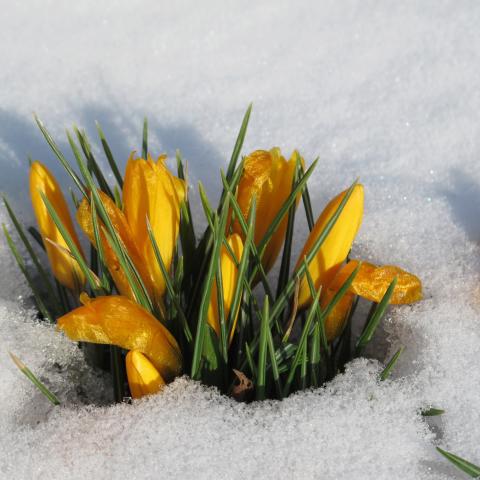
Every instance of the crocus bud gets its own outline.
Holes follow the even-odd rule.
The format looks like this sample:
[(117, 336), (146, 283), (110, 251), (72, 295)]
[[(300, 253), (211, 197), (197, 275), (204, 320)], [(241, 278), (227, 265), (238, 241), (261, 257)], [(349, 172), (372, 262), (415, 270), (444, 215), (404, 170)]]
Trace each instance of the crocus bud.
[(154, 394), (161, 390), (165, 383), (161, 375), (155, 367), (144, 354), (137, 350), (131, 350), (126, 357), (126, 369), (128, 382), (131, 394), (134, 399), (140, 398), (146, 395)]
[[(316, 254), (308, 265), (308, 269), (313, 280), (316, 289), (328, 287), (348, 255), (352, 244), (361, 224), (363, 213), (364, 195), (363, 186), (358, 183), (354, 188), (339, 217)], [(295, 269), (297, 270), (321, 234), (327, 223), (331, 219), (347, 192), (345, 191), (330, 201), (317, 220), (302, 250)], [(311, 303), (312, 299), (306, 275), (304, 275), (301, 281), (299, 297), (299, 307), (304, 307)]]
[(78, 292), (85, 283), (85, 277), (76, 260), (70, 255), (68, 246), (61, 233), (49, 213), (41, 195), (41, 192), (47, 198), (54, 208), (59, 218), (75, 243), (78, 249), (82, 253), (81, 247), (70, 216), (67, 204), (57, 181), (48, 168), (36, 160), (30, 167), (30, 194), (34, 212), (54, 276), (61, 284), (70, 290)]
[(144, 354), (158, 371), (165, 381), (170, 381), (182, 371), (182, 356), (178, 345), (175, 339), (167, 329), (157, 319), (141, 306), (122, 296), (102, 296), (87, 302), (83, 296), (84, 305), (73, 310), (58, 319), (57, 328), (65, 333), (71, 340), (76, 341), (115, 345), (128, 350), (137, 350)]
[(147, 231), (147, 217), (150, 223), (151, 228), (164, 264), (169, 269), (176, 249), (180, 220), (180, 208), (186, 193), (185, 182), (172, 174), (165, 165), (166, 155), (160, 156), (156, 162), (149, 156), (147, 160), (141, 158), (135, 159), (132, 153), (127, 163), (123, 189), (124, 212), (138, 248), (152, 277), (155, 296), (157, 300), (165, 294), (166, 284)]
[[(221, 272), (222, 280), (225, 321), (227, 321), (231, 308), (231, 304), (233, 300), (238, 278), (238, 271), (237, 262), (240, 262), (243, 252), (243, 242), (239, 235), (233, 234), (227, 238), (227, 242), (236, 258), (232, 258), (231, 254), (228, 250), (225, 245), (222, 245), (220, 255)], [(213, 284), (207, 318), (209, 324), (215, 331), (220, 336), (220, 319), (218, 307), (216, 277)], [(238, 309), (231, 329), (230, 340), (232, 340), (238, 314)]]
[[(288, 161), (282, 156), (279, 148), (273, 148), (269, 151), (259, 150), (252, 153), (245, 158), (243, 172), (237, 188), (237, 200), (245, 220), (247, 220), (253, 197), (256, 196), (256, 220), (254, 237), (255, 245), (259, 244), (273, 220), (292, 191), (292, 184), (295, 172), (296, 160), (299, 155), (295, 150)], [(288, 218), (286, 214), (268, 243), (262, 258), (262, 264), (266, 272), (272, 268), (285, 240)], [(244, 239), (244, 234), (240, 224), (237, 220), (233, 225), (233, 230)], [(304, 164), (303, 158), (300, 157), (300, 163)], [(300, 194), (297, 199), (297, 205), (300, 198)]]
[[(149, 295), (153, 295), (153, 285), (154, 281), (147, 267), (145, 260), (141, 254), (135, 241), (135, 237), (134, 233), (130, 227), (124, 214), (115, 204), (111, 198), (103, 192), (99, 191), (100, 199), (107, 214), (118, 236), (126, 250), (142, 280)], [(135, 295), (126, 275), (114, 250), (110, 244), (104, 232), (105, 227), (102, 221), (98, 218), (101, 245), (107, 267), (120, 294), (129, 298), (135, 301)], [(80, 226), (94, 246), (98, 249), (96, 242), (93, 223), (91, 206), (88, 200), (84, 198), (81, 202), (77, 211), (76, 217)]]

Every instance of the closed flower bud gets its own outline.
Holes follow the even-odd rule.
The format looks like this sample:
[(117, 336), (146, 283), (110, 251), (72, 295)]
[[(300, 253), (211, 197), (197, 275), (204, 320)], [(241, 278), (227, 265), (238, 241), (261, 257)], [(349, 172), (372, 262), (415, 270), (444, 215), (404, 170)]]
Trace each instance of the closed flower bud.
[(165, 164), (166, 156), (160, 156), (156, 162), (149, 156), (146, 160), (141, 158), (135, 159), (132, 154), (127, 163), (123, 189), (123, 199), (125, 215), (134, 237), (136, 245), (146, 264), (154, 281), (153, 286), (156, 300), (163, 296), (166, 288), (165, 282), (147, 231), (147, 217), (150, 223), (153, 235), (158, 246), (163, 262), (168, 270), (171, 264), (176, 247), (179, 230), (181, 204), (184, 200), (186, 192), (185, 182), (171, 174)]
[[(227, 242), (236, 258), (234, 259), (224, 244), (222, 245), (220, 254), (221, 274), (222, 278), (224, 310), (226, 322), (230, 313), (238, 278), (238, 271), (237, 262), (240, 262), (243, 252), (243, 242), (239, 235), (233, 234), (227, 238)], [(213, 283), (210, 302), (207, 317), (208, 322), (218, 335), (220, 335), (220, 317), (218, 307), (216, 277)], [(236, 322), (238, 315), (238, 309), (235, 313), (230, 335), (230, 341), (233, 337), (233, 334), (235, 330)]]
[[(153, 295), (154, 288), (153, 285), (154, 281), (150, 274), (145, 261), (140, 252), (135, 241), (134, 233), (130, 227), (123, 212), (118, 208), (110, 197), (104, 193), (100, 191), (99, 196), (105, 210), (117, 234), (124, 246), (137, 271), (141, 277), (149, 295)], [(101, 246), (103, 251), (106, 264), (119, 293), (135, 301), (135, 295), (126, 275), (114, 250), (108, 241), (104, 232), (105, 226), (98, 216), (97, 220), (99, 224)], [(96, 245), (90, 202), (84, 198), (80, 204), (76, 216), (77, 220), (80, 226), (94, 246), (98, 249), (99, 245)]]
[(77, 262), (69, 253), (68, 246), (61, 233), (49, 213), (41, 195), (41, 192), (47, 198), (54, 208), (59, 218), (75, 243), (81, 254), (82, 250), (69, 213), (68, 207), (59, 185), (50, 171), (40, 162), (34, 161), (30, 169), (30, 194), (35, 215), (54, 276), (61, 284), (70, 290), (78, 292), (85, 283), (85, 277)]
[(155, 367), (144, 354), (137, 350), (131, 350), (126, 357), (126, 370), (128, 382), (131, 394), (134, 399), (140, 398), (146, 395), (154, 394), (161, 390), (165, 383), (161, 375)]
[[(257, 247), (292, 190), (292, 184), (295, 172), (296, 160), (299, 155), (295, 150), (288, 161), (282, 156), (279, 148), (273, 148), (269, 151), (259, 150), (253, 152), (245, 158), (243, 172), (237, 188), (237, 200), (245, 220), (247, 220), (253, 197), (256, 196), (256, 220), (254, 238)], [(267, 245), (261, 261), (266, 273), (272, 268), (283, 245), (285, 238), (288, 220), (288, 214), (283, 219)], [(233, 230), (244, 239), (243, 229), (237, 220), (233, 225)], [(300, 161), (303, 167), (304, 161), (300, 156)], [(300, 198), (300, 194), (297, 199), (297, 205)]]
[[(316, 254), (308, 265), (308, 269), (313, 280), (316, 289), (328, 287), (348, 255), (352, 244), (361, 224), (363, 213), (364, 193), (362, 185), (356, 185), (336, 222)], [(330, 201), (317, 220), (304, 246), (296, 266), (297, 270), (310, 251), (328, 222), (334, 214), (347, 192), (345, 191)], [(299, 307), (304, 307), (311, 303), (312, 299), (307, 279), (305, 274), (301, 281), (299, 297)]]

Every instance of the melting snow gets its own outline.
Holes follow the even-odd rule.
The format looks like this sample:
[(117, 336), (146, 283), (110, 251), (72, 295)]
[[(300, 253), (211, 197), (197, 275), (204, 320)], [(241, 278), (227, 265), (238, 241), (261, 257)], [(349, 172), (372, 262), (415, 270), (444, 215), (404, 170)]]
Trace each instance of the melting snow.
[[(395, 263), (422, 276), (426, 299), (415, 307), (392, 308), (378, 336), (378, 348), (371, 353), (377, 360), (357, 360), (325, 389), (298, 394), (280, 403), (239, 405), (185, 378), (178, 379), (161, 395), (128, 405), (105, 406), (104, 379), (85, 365), (77, 348), (46, 325), (36, 323), (28, 301), (28, 292), (1, 239), (0, 316), (0, 471), (3, 478), (289, 478), (422, 479), (465, 478), (435, 452), (436, 444), (480, 464), (480, 327), (479, 323), (480, 153), (480, 29), (480, 5), (469, 1), (385, 2), (363, 1), (290, 3), (277, 1), (257, 3), (225, 2), (52, 2), (5, 3), (0, 34), (0, 186), (26, 221), (32, 217), (27, 197), (27, 154), (48, 163), (63, 181), (67, 182), (33, 123), (30, 112), (34, 109), (57, 137), (75, 121), (93, 136), (95, 119), (101, 123), (119, 158), (126, 159), (131, 148), (139, 148), (142, 115), (149, 116), (153, 150), (172, 153), (179, 147), (189, 162), (192, 186), (202, 179), (212, 197), (219, 196), (218, 169), (226, 165), (245, 106), (253, 100), (254, 110), (244, 152), (278, 145), (288, 154), (297, 146), (308, 161), (322, 157), (311, 184), (316, 215), (326, 200), (359, 176), (366, 187), (365, 219), (354, 249), (354, 256), (383, 263)], [(61, 408), (52, 408), (17, 371), (6, 351), (15, 351), (65, 402)], [(401, 344), (407, 346), (391, 380), (379, 385), (377, 378), (381, 365)], [(417, 412), (429, 404), (447, 411), (427, 424)], [(298, 249), (305, 233), (298, 233)]]

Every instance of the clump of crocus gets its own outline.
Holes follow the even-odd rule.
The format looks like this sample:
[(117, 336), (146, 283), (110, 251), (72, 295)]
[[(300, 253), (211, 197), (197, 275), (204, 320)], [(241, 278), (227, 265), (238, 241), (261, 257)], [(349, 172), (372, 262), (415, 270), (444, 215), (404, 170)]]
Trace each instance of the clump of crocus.
[[(138, 398), (158, 391), (183, 372), (239, 399), (283, 398), (296, 390), (319, 385), (333, 377), (354, 356), (361, 355), (366, 345), (375, 338), (375, 331), (388, 305), (417, 302), (423, 296), (420, 279), (396, 266), (378, 266), (348, 258), (364, 214), (364, 187), (356, 182), (331, 200), (314, 221), (318, 206), (311, 201), (307, 183), (317, 162), (307, 163), (297, 150), (286, 161), (279, 148), (256, 150), (239, 161), (251, 109), (247, 111), (228, 168), (220, 177), (223, 188), (219, 204), (214, 208), (200, 184), (200, 198), (208, 227), (202, 232), (196, 231), (192, 217), (185, 162), (177, 155), (177, 171), (174, 175), (164, 154), (155, 160), (149, 155), (145, 122), (141, 157), (130, 154), (123, 177), (100, 127), (100, 139), (117, 185), (108, 182), (93, 153), (85, 133), (75, 128), (76, 139), (67, 133), (80, 172), (76, 174), (39, 120), (38, 125), (79, 191), (73, 196), (77, 222), (91, 244), (89, 255), (83, 255), (65, 200), (52, 174), (39, 161), (31, 165), (30, 188), (39, 230), (30, 229), (36, 240), (45, 248), (54, 278), (59, 281), (58, 297), (54, 288), (48, 290), (48, 303), (39, 292), (8, 235), (9, 243), (31, 284), (41, 312), (49, 318), (55, 317), (49, 308), (57, 312), (57, 328), (74, 341), (110, 349), (115, 399)], [(310, 232), (293, 269), (291, 264), (296, 212), (302, 199)], [(7, 204), (19, 234), (46, 283), (50, 281), (25, 233)], [(359, 298), (373, 303), (367, 318), (359, 318), (356, 308)], [(278, 260), (281, 269), (275, 286), (267, 275)], [(359, 338), (351, 338), (353, 321), (361, 323)]]

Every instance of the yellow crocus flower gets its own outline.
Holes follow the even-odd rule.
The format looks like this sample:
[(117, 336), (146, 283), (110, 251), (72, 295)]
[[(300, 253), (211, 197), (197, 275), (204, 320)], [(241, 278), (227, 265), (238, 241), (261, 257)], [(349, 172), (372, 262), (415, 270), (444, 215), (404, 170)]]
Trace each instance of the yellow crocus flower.
[[(116, 232), (125, 247), (147, 290), (150, 296), (153, 296), (154, 289), (153, 285), (154, 281), (150, 274), (144, 259), (136, 245), (134, 233), (131, 229), (123, 212), (118, 208), (110, 197), (99, 190), (100, 199)], [(100, 232), (101, 245), (105, 258), (106, 264), (119, 293), (135, 301), (134, 292), (117, 257), (104, 232), (105, 226), (98, 216), (98, 221)], [(98, 249), (96, 244), (90, 205), (89, 201), (84, 198), (79, 205), (76, 216), (78, 223), (93, 245)]]
[[(359, 264), (358, 260), (353, 260), (344, 265), (345, 260), (360, 226), (363, 213), (363, 185), (356, 185), (340, 216), (314, 258), (310, 263), (308, 268), (317, 290), (322, 285), (321, 306), (325, 309), (336, 293)], [(394, 278), (397, 277), (397, 283), (390, 301), (391, 304), (401, 304), (412, 303), (422, 299), (422, 285), (418, 277), (394, 266), (384, 266), (378, 267), (366, 262), (361, 264), (359, 269), (349, 289), (328, 316), (325, 320), (325, 332), (328, 340), (332, 341), (341, 334), (347, 317), (356, 295), (378, 303), (382, 298)], [(328, 221), (333, 215), (346, 194), (345, 190), (330, 202), (319, 217), (304, 247), (297, 264), (296, 269), (300, 266), (301, 262), (308, 253)], [(310, 304), (312, 300), (307, 280), (304, 275), (301, 282), (299, 297), (299, 307), (304, 307)]]
[[(380, 302), (392, 281), (396, 276), (397, 282), (389, 303), (395, 305), (414, 303), (422, 299), (422, 284), (418, 277), (396, 266), (377, 266), (363, 261), (349, 289), (335, 307), (325, 321), (325, 330), (328, 341), (332, 341), (341, 334), (347, 317), (356, 295), (376, 303)], [(332, 298), (359, 264), (358, 260), (352, 260), (343, 266), (322, 296), (321, 302), (322, 308), (326, 308)]]
[[(222, 280), (225, 320), (227, 320), (229, 315), (238, 278), (238, 271), (237, 262), (240, 262), (243, 252), (243, 243), (241, 237), (237, 234), (232, 234), (227, 238), (227, 242), (236, 258), (234, 260), (229, 251), (225, 245), (221, 245), (220, 260)], [(209, 324), (215, 331), (218, 336), (220, 335), (220, 320), (218, 308), (216, 279), (214, 279), (207, 316), (207, 320)], [(232, 325), (229, 341), (232, 341), (238, 315), (238, 310), (235, 315), (233, 327)]]
[(134, 399), (140, 398), (146, 395), (154, 394), (161, 390), (165, 384), (165, 382), (160, 374), (153, 364), (148, 359), (144, 354), (137, 350), (132, 350), (128, 352), (125, 360), (126, 364), (126, 370), (128, 382), (131, 394)]
[(141, 306), (122, 296), (104, 296), (91, 300), (82, 294), (83, 305), (71, 311), (58, 319), (57, 328), (65, 333), (71, 340), (76, 341), (115, 345), (128, 350), (137, 350), (145, 355), (165, 381), (169, 381), (180, 374), (182, 369), (182, 355), (176, 340), (171, 334), (157, 319)]
[[(256, 216), (257, 220), (255, 225), (254, 240), (257, 247), (264, 236), (268, 228), (291, 192), (298, 152), (294, 151), (288, 161), (282, 156), (279, 147), (274, 147), (270, 151), (260, 150), (254, 151), (245, 158), (243, 172), (237, 188), (237, 201), (245, 219), (247, 221), (254, 194), (256, 198)], [(272, 268), (284, 242), (288, 220), (287, 214), (280, 224), (267, 245), (261, 261), (266, 273)], [(233, 223), (233, 231), (238, 234), (245, 240), (243, 231), (238, 221)], [(300, 157), (301, 164), (304, 165), (304, 160)], [(300, 194), (297, 199), (297, 205), (300, 198)]]
[(85, 277), (77, 262), (69, 253), (68, 246), (47, 209), (40, 192), (42, 192), (54, 207), (60, 219), (75, 243), (81, 254), (82, 250), (71, 219), (67, 204), (58, 183), (52, 173), (41, 163), (36, 161), (31, 164), (29, 182), (31, 199), (35, 215), (52, 270), (55, 277), (61, 284), (70, 290), (78, 292), (85, 282)]
[[(307, 267), (314, 282), (315, 289), (328, 287), (348, 255), (355, 237), (360, 227), (363, 214), (364, 194), (363, 185), (357, 184), (354, 188), (339, 217), (315, 256)], [(295, 270), (299, 268), (305, 257), (309, 252), (327, 224), (334, 214), (347, 192), (344, 191), (330, 201), (317, 220), (304, 246), (296, 265)], [(312, 301), (310, 290), (305, 274), (301, 280), (299, 296), (299, 308), (304, 307)]]
[(179, 232), (180, 216), (180, 207), (186, 195), (186, 189), (185, 182), (171, 174), (165, 164), (166, 155), (160, 156), (156, 162), (149, 156), (146, 160), (141, 158), (135, 159), (132, 153), (127, 163), (123, 189), (123, 199), (125, 216), (134, 235), (135, 242), (154, 280), (155, 299), (160, 299), (164, 294), (166, 287), (163, 275), (159, 266), (148, 234), (146, 219), (148, 218), (163, 261), (167, 269), (170, 267), (176, 247)]
[[(389, 286), (395, 277), (397, 277), (397, 282), (390, 301), (391, 304), (408, 304), (416, 302), (422, 299), (422, 285), (420, 279), (416, 276), (398, 267), (389, 265), (383, 266), (377, 266), (363, 261), (351, 285), (349, 290), (353, 293), (373, 302), (380, 302)], [(350, 260), (339, 272), (330, 286), (333, 290), (338, 290), (357, 266), (359, 264), (358, 260)]]
[[(105, 193), (99, 192), (103, 204), (112, 223), (142, 279), (150, 296), (157, 305), (161, 305), (166, 286), (148, 234), (147, 223), (148, 218), (163, 261), (168, 271), (175, 251), (179, 231), (180, 215), (180, 207), (185, 197), (185, 182), (171, 174), (165, 165), (166, 156), (160, 156), (156, 162), (149, 156), (147, 160), (134, 158), (132, 153), (127, 164), (123, 190), (123, 213)], [(102, 233), (102, 239), (107, 265), (119, 292), (135, 301), (134, 294), (113, 250)], [(95, 241), (89, 202), (84, 198), (77, 212), (77, 220), (94, 245)]]

